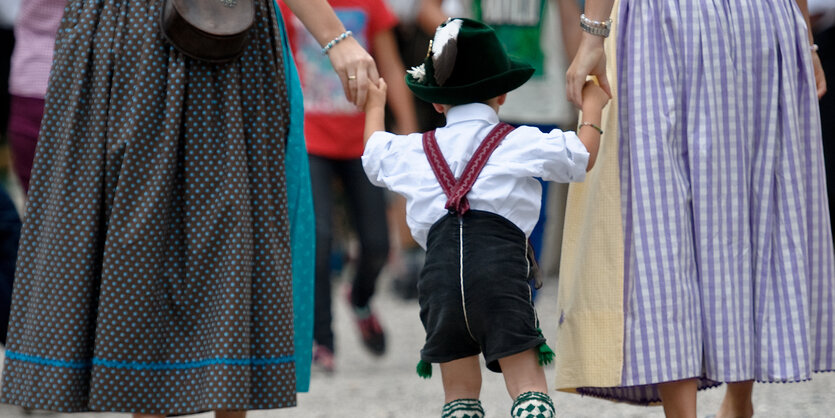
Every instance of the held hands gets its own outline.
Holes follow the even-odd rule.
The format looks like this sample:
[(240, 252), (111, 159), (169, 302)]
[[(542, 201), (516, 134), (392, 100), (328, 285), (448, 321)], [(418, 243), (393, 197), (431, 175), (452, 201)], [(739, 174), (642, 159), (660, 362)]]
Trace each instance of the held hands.
[(582, 91), (581, 107), (585, 115), (592, 112), (600, 112), (607, 103), (609, 102), (610, 98), (609, 94), (593, 80), (587, 80), (583, 86)]
[(335, 70), (341, 79), (346, 98), (359, 108), (365, 108), (367, 94), (369, 86), (374, 84), (380, 77), (373, 59), (361, 45), (352, 37), (348, 37), (329, 49), (328, 56)]
[(603, 39), (605, 38), (584, 33), (577, 52), (574, 59), (566, 72), (566, 86), (567, 98), (578, 107), (582, 107), (583, 103), (583, 91), (588, 75), (596, 76), (599, 81), (600, 88), (611, 98), (611, 89), (606, 74), (606, 59), (603, 47)]

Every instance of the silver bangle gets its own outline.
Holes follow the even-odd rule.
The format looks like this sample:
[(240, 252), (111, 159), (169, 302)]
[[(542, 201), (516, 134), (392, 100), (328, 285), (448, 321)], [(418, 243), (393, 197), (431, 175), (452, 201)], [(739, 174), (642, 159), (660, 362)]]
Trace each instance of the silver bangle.
[(608, 37), (610, 32), (612, 20), (608, 19), (605, 21), (598, 21), (592, 20), (586, 17), (585, 14), (581, 14), (580, 21), (580, 26), (582, 30), (593, 35), (603, 37)]
[(353, 36), (352, 30), (347, 30), (336, 37), (325, 45), (322, 49), (322, 54), (327, 55), (330, 49), (340, 42), (348, 37)]

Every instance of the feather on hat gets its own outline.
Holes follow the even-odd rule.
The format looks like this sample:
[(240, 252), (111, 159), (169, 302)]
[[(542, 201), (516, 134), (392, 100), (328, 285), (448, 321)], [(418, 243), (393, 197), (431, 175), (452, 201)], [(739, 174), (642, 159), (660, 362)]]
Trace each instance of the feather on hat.
[(443, 86), (452, 73), (457, 56), (457, 37), (463, 22), (461, 19), (450, 19), (445, 23), (437, 28), (432, 42), (431, 51), (434, 70), (434, 77), (437, 85)]

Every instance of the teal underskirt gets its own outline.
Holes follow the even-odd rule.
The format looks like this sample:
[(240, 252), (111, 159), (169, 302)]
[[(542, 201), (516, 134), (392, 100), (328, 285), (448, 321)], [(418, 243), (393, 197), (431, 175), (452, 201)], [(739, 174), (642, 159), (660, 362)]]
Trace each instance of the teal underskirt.
[(314, 290), (315, 224), (308, 159), (304, 137), (304, 115), (302, 89), (289, 45), (283, 20), (277, 3), (275, 9), (282, 40), (285, 77), (290, 104), (290, 126), (287, 140), (285, 166), (290, 224), (292, 259), (296, 379), (298, 392), (305, 392), (309, 391), (312, 354)]

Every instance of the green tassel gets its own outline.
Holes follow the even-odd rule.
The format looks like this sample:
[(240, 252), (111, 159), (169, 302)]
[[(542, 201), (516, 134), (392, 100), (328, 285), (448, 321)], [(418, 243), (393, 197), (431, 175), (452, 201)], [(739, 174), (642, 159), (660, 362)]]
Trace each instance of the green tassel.
[[(544, 366), (551, 363), (555, 357), (555, 352), (546, 344), (548, 343), (543, 342), (538, 346), (538, 350), (537, 354), (538, 358), (538, 361), (541, 366)], [(543, 336), (541, 329), (537, 328), (537, 330), (540, 336)]]
[(555, 355), (554, 351), (545, 343), (541, 343), (538, 347), (538, 360), (540, 365), (544, 366), (551, 363), (554, 359)]
[(432, 367), (431, 363), (428, 363), (422, 360), (420, 360), (417, 364), (416, 370), (418, 375), (422, 378), (427, 379), (431, 378), (432, 374)]

